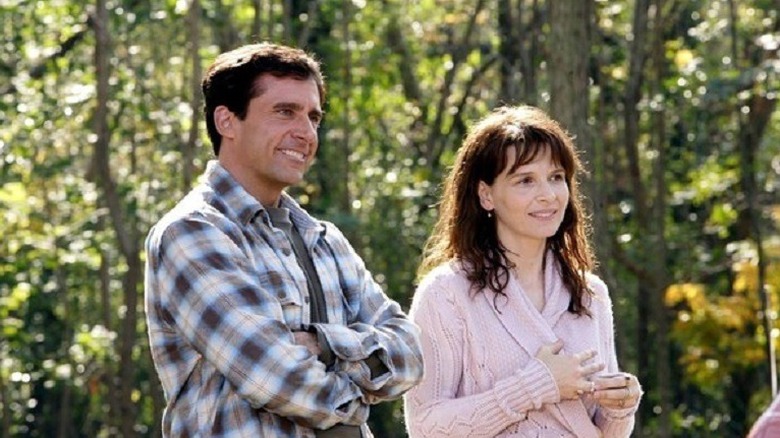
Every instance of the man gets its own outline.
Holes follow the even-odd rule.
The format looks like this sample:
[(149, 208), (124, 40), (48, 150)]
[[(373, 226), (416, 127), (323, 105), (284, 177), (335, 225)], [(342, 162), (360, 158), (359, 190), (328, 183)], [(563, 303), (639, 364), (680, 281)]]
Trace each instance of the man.
[(163, 436), (300, 437), (329, 436), (372, 436), (366, 425), (370, 405), (399, 397), (421, 379), (422, 367), (418, 331), (398, 305), (384, 294), (346, 239), (334, 225), (312, 218), (283, 190), (301, 181), (317, 150), (325, 87), (318, 63), (301, 50), (266, 43), (245, 46), (219, 56), (202, 79), (207, 127), (217, 160), (210, 161), (200, 183), (154, 226), (147, 239), (145, 300), (151, 349), (167, 402), (163, 418)]

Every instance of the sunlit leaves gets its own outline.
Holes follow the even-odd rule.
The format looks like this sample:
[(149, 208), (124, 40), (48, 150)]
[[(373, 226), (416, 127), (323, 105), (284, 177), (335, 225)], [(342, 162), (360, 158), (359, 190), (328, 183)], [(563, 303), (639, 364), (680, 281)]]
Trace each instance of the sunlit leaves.
[[(12, 383), (12, 420), (23, 425), (40, 403), (33, 393), (72, 384), (73, 397), (83, 403), (73, 417), (106, 421), (103, 374), (113, 362), (118, 319), (128, 311), (120, 305), (121, 275), (127, 270), (94, 178), (94, 36), (87, 20), (90, 2), (0, 0), (3, 40), (0, 52), (0, 183), (0, 303), (0, 378)], [(461, 40), (477, 2), (436, 0), (372, 2), (317, 1), (317, 15), (301, 12), (305, 2), (289, 2), (295, 9), (293, 38), (304, 23), (313, 25), (309, 48), (321, 58), (329, 84), (328, 112), (317, 163), (295, 195), (315, 213), (342, 226), (388, 293), (407, 305), (410, 299), (418, 255), (436, 216), (435, 205), (441, 178), (462, 138), (460, 129), (497, 104), (499, 64), (486, 65), (501, 44), (495, 27), (497, 2), (486, 2), (469, 46)], [(662, 75), (656, 87), (649, 74), (641, 85), (639, 106), (640, 174), (650, 197), (666, 196), (671, 206), (663, 215), (669, 275), (675, 282), (665, 296), (675, 319), (674, 334), (686, 373), (679, 385), (699, 387), (716, 396), (732, 373), (751, 371), (761, 362), (763, 329), (758, 324), (758, 282), (755, 246), (734, 236), (745, 207), (741, 193), (739, 143), (754, 98), (776, 99), (780, 83), (777, 36), (769, 31), (778, 18), (772, 0), (735, 0), (735, 34), (730, 34), (728, 1), (702, 0), (690, 2), (664, 2), (662, 27), (648, 37), (664, 39), (658, 53), (649, 53), (644, 69)], [(190, 56), (185, 19), (190, 0), (110, 1), (111, 69), (109, 114), (111, 166), (128, 220), (144, 232), (189, 189), (182, 182), (182, 148), (191, 126)], [(590, 121), (607, 156), (606, 170), (615, 173), (615, 183), (605, 186), (610, 238), (634, 262), (658, 256), (643, 246), (649, 237), (637, 228), (638, 202), (630, 196), (624, 166), (624, 103), (633, 30), (634, 2), (595, 0)], [(284, 1), (260, 1), (261, 35), (253, 35), (254, 2), (243, 0), (202, 1), (200, 54), (205, 67), (224, 45), (282, 38)], [(766, 287), (775, 297), (780, 287), (780, 245), (776, 244), (780, 207), (771, 205), (780, 186), (780, 112), (775, 111), (755, 158), (768, 260)], [(709, 400), (704, 419), (691, 406), (681, 407), (679, 425), (716, 429), (725, 415)], [(528, 66), (538, 77), (537, 95), (549, 97), (546, 28)], [(146, 399), (155, 382), (151, 369), (141, 369), (133, 397), (147, 421), (153, 408)], [(399, 24), (410, 58), (399, 57), (387, 39), (389, 25)], [(636, 288), (636, 279), (614, 260), (601, 260), (623, 280), (616, 294)], [(194, 166), (200, 170), (212, 154), (202, 125)], [(656, 194), (649, 177), (662, 158), (668, 193)], [(406, 95), (401, 70), (409, 66), (420, 96)], [(421, 153), (436, 138), (444, 149), (432, 161)], [(514, 1), (528, 23), (530, 3), (543, 6), (550, 2)], [(83, 38), (61, 56), (56, 56), (64, 42), (83, 33)], [(634, 326), (633, 314), (617, 313), (620, 326)], [(658, 146), (651, 141), (660, 128), (666, 131)], [(480, 73), (467, 100), (464, 88)], [(343, 199), (330, 188), (343, 182)], [(658, 114), (663, 115), (664, 127), (653, 124)], [(449, 90), (444, 86), (448, 74), (454, 74)], [(656, 55), (665, 64), (655, 71)], [(133, 357), (144, 357), (140, 346)]]
[(686, 376), (704, 391), (714, 393), (720, 389), (716, 382), (720, 382), (736, 370), (761, 364), (764, 357), (762, 344), (755, 334), (757, 299), (747, 294), (709, 297), (703, 285), (681, 285), (672, 285), (667, 291), (667, 303), (675, 305), (678, 309), (677, 318), (673, 324), (673, 337), (686, 347), (679, 361), (686, 369)]
[[(683, 49), (675, 52), (674, 57), (674, 64), (680, 71), (693, 70), (693, 68), (689, 68), (695, 60), (694, 55), (692, 51), (688, 49)], [(695, 68), (695, 64), (693, 67)]]
[(683, 184), (676, 182), (672, 182), (673, 192), (676, 201), (690, 200), (692, 202), (699, 204), (703, 203), (710, 199), (717, 198), (723, 195), (734, 187), (738, 180), (738, 174), (735, 168), (722, 160), (717, 155), (713, 155), (697, 168), (692, 170), (689, 174), (690, 182)]
[(97, 325), (92, 327), (84, 326), (80, 327), (79, 331), (75, 334), (73, 343), (69, 350), (71, 357), (76, 364), (87, 364), (95, 360), (104, 360), (109, 358), (115, 356), (113, 343), (116, 338), (116, 333), (111, 331), (101, 325)]
[[(719, 389), (716, 382), (721, 382), (732, 373), (762, 364), (765, 359), (765, 340), (761, 323), (758, 269), (755, 248), (748, 242), (730, 244), (730, 252), (734, 260), (732, 267), (733, 282), (730, 291), (720, 291), (702, 284), (681, 283), (672, 285), (667, 289), (665, 299), (668, 306), (677, 310), (677, 317), (673, 325), (673, 337), (686, 347), (679, 361), (686, 367), (686, 375), (702, 389), (707, 392), (716, 393)], [(780, 260), (775, 257), (766, 270), (769, 276), (765, 279), (776, 307), (778, 300), (778, 286), (780, 282)], [(767, 252), (774, 253), (780, 249), (780, 242), (768, 242)], [(777, 335), (773, 335), (774, 342), (778, 342)], [(777, 315), (773, 313), (772, 319), (776, 321)], [(779, 330), (776, 322), (773, 330)]]
[(705, 291), (704, 286), (700, 284), (682, 283), (684, 284), (675, 284), (668, 287), (665, 297), (665, 302), (667, 306), (674, 306), (683, 303), (688, 303), (691, 307), (700, 308), (705, 304), (706, 299), (704, 295)]

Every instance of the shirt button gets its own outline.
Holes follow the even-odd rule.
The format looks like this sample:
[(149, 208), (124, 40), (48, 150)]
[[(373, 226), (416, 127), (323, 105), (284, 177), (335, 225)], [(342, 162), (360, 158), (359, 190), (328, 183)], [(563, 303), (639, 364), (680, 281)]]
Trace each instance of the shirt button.
[(283, 254), (287, 257), (289, 257), (291, 254), (291, 250), (288, 248), (283, 248)]
[(308, 304), (309, 302), (309, 297), (307, 296), (305, 297), (304, 298), (304, 302)]

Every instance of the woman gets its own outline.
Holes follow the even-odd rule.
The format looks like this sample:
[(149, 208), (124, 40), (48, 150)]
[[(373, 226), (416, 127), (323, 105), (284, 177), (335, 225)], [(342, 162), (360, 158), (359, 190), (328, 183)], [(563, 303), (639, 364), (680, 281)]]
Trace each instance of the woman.
[(768, 438), (780, 436), (780, 396), (777, 396), (769, 407), (768, 407), (754, 424), (749, 433), (747, 438)]
[(404, 397), (406, 421), (411, 437), (629, 437), (642, 391), (636, 377), (618, 370), (614, 346), (612, 306), (605, 284), (590, 272), (595, 262), (586, 236), (586, 220), (579, 197), (576, 177), (581, 168), (571, 137), (540, 109), (526, 106), (499, 108), (472, 127), (445, 182), (438, 221), (429, 240), (419, 272), (423, 278), (412, 302), (411, 317), (421, 327), (425, 375), (422, 382)]

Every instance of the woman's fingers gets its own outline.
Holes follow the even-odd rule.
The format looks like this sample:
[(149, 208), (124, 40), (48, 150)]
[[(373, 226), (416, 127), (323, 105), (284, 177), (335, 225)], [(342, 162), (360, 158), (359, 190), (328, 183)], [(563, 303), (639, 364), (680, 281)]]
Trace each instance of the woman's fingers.
[(593, 397), (599, 401), (601, 405), (612, 408), (620, 408), (631, 407), (637, 404), (642, 394), (641, 386), (635, 376), (628, 373), (619, 373), (598, 376), (595, 380), (596, 391)]
[(575, 359), (581, 364), (591, 359), (597, 355), (597, 351), (591, 349), (575, 354), (574, 355)]

